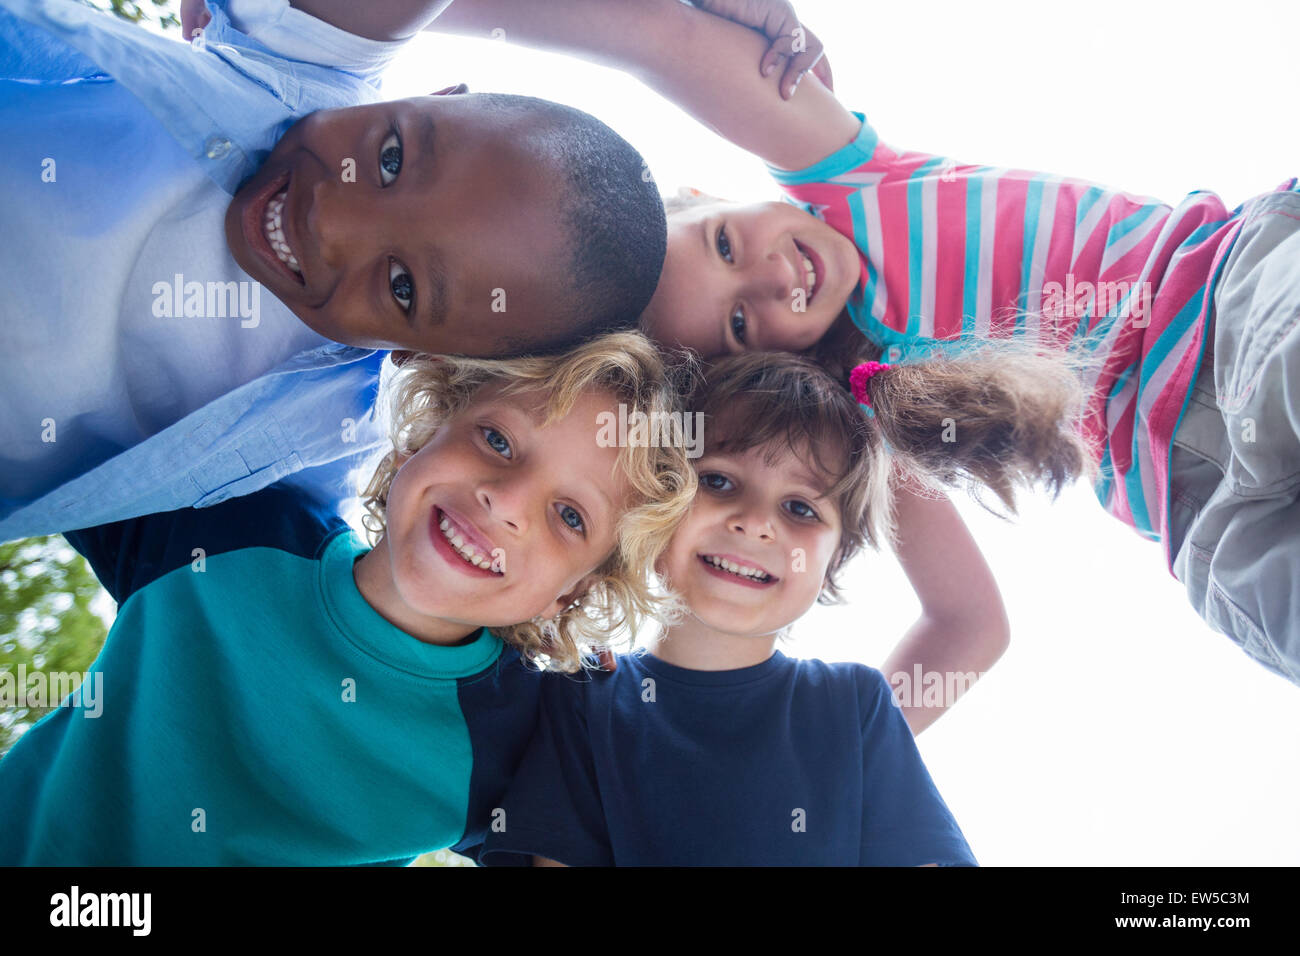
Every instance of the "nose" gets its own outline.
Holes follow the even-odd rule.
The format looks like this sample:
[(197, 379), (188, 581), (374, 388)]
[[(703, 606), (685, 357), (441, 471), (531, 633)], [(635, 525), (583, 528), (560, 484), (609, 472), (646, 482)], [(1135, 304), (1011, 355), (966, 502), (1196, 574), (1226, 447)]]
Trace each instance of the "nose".
[(773, 541), (775, 536), (774, 526), (769, 514), (756, 503), (749, 505), (742, 503), (728, 519), (728, 529), (742, 535), (754, 537), (761, 541)]
[(375, 208), (373, 195), (366, 195), (353, 184), (334, 181), (335, 177), (325, 175), (310, 188), (311, 206), (306, 215), (305, 220), (310, 236), (315, 240), (317, 254), (330, 268), (339, 269), (361, 249), (371, 248), (381, 237), (381, 230), (391, 226), (391, 210), (380, 211)]
[(747, 282), (750, 296), (756, 299), (790, 300), (797, 280), (794, 270), (788, 258), (775, 251), (771, 251), (753, 261), (748, 268)]
[(482, 507), (492, 518), (515, 534), (525, 534), (530, 525), (529, 516), (537, 506), (536, 497), (523, 481), (513, 479), (484, 482), (477, 488), (476, 497)]

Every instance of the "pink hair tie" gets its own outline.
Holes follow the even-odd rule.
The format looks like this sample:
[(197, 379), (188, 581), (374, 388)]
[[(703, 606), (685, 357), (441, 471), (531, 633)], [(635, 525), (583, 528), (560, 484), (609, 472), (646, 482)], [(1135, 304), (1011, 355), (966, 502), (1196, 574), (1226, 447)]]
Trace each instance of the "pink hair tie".
[(873, 361), (867, 361), (858, 365), (851, 370), (849, 380), (851, 391), (857, 401), (868, 408), (872, 408), (872, 403), (867, 391), (867, 383), (871, 377), (892, 367), (890, 364)]

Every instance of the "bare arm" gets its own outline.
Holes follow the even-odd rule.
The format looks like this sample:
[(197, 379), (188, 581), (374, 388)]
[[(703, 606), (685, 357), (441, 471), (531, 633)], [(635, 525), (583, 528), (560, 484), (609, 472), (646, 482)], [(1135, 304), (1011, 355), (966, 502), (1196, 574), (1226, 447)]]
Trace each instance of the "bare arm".
[(532, 867), (567, 867), (567, 865), (548, 858), (533, 855), (532, 862)]
[(781, 70), (764, 77), (757, 68), (769, 49), (768, 39), (756, 31), (673, 0), (554, 0), (542, 4), (533, 0), (458, 0), (425, 28), (460, 35), (489, 36), (499, 28), (507, 41), (571, 55), (630, 73), (730, 141), (778, 167), (795, 170), (819, 161), (856, 138), (860, 122), (815, 78), (801, 83), (788, 101), (780, 96)]
[[(828, 88), (816, 80), (800, 83), (789, 99), (781, 99), (781, 88), (813, 61), (792, 56), (785, 72), (775, 68), (765, 77), (754, 66), (774, 61), (774, 46), (759, 32), (672, 0), (456, 0), (378, 0), (360, 5), (351, 0), (290, 0), (294, 8), (361, 37), (380, 40), (404, 39), (423, 29), (468, 36), (492, 36), (500, 28), (511, 42), (572, 55), (631, 73), (723, 137), (772, 164), (785, 169), (799, 169), (819, 161), (854, 139), (859, 129), (858, 119), (840, 105)], [(181, 0), (182, 33), (187, 37), (209, 20), (202, 0)]]
[[(977, 676), (992, 667), (1009, 645), (1009, 623), (993, 574), (953, 504), (946, 498), (927, 498), (901, 485), (895, 492), (898, 531), (897, 556), (922, 605), (922, 614), (887, 658), (882, 670), (897, 692), (901, 685), (910, 691), (903, 701), (904, 716), (915, 735), (936, 721)], [(944, 690), (939, 704), (924, 705), (926, 685), (916, 681), (917, 665), (922, 676), (938, 674)]]

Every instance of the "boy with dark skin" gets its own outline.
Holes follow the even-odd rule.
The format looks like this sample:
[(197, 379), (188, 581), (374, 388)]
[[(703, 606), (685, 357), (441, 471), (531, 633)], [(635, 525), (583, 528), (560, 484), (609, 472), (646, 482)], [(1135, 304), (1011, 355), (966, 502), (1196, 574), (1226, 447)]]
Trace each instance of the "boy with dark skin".
[[(482, 96), (466, 93), (463, 84), (436, 95), (314, 113), (290, 128), (263, 165), (235, 194), (226, 217), (226, 239), (237, 263), (293, 310), (302, 321), (325, 337), (355, 346), (495, 356), (569, 337), (565, 322), (579, 309), (572, 286), (574, 249), (564, 221), (571, 189), (564, 169), (550, 148), (548, 123), (529, 113), (484, 108)], [(281, 219), (284, 240), (299, 265), (296, 269), (273, 254), (264, 229), (268, 204), (286, 190)], [(355, 182), (339, 176), (349, 159), (356, 164)], [(505, 293), (509, 307), (491, 308)]]
[[(657, 281), (667, 239), (660, 197), (637, 151), (593, 116), (531, 97), (468, 93), (463, 85), (403, 101), (379, 102), (378, 75), (392, 42), (361, 69), (373, 46), (297, 9), (243, 2), (239, 10), (292, 14), (274, 37), (215, 3), (193, 49), (75, 5), (0, 0), (0, 169), (17, 184), (0, 216), (0, 232), (27, 238), (6, 248), (7, 289), (0, 330), (0, 539), (6, 540), (217, 502), (296, 475), (314, 497), (338, 501), (350, 496), (345, 473), (378, 439), (371, 404), (385, 350), (495, 357), (563, 351), (600, 333), (633, 328)], [(95, 268), (68, 271), (67, 262), (89, 260)]]

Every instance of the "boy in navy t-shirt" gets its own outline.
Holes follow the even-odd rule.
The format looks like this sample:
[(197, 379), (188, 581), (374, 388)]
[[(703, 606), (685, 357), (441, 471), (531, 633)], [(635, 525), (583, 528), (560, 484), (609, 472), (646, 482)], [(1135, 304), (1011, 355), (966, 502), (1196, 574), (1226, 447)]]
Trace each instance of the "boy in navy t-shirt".
[[(751, 353), (722, 361), (690, 407), (706, 412), (710, 440), (696, 466), (700, 484), (692, 509), (655, 567), (685, 605), (685, 613), (642, 653), (621, 657), (616, 672), (548, 678), (542, 691), (542, 723), (507, 794), (499, 826), (488, 837), (483, 862), (582, 865), (976, 865), (975, 858), (921, 760), (908, 722), (923, 727), (936, 715), (914, 707), (904, 716), (881, 672), (865, 665), (790, 659), (775, 649), (775, 640), (821, 596), (835, 595), (835, 574), (858, 549), (889, 525), (890, 466), (877, 432), (850, 395), (813, 363), (787, 354)], [(898, 510), (910, 542), (897, 549), (924, 608), (933, 613), (932, 556), (920, 557), (915, 542), (943, 540), (958, 557), (956, 572), (987, 571), (950, 503), (897, 492)], [(963, 628), (998, 622), (946, 619)]]

